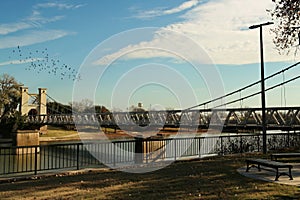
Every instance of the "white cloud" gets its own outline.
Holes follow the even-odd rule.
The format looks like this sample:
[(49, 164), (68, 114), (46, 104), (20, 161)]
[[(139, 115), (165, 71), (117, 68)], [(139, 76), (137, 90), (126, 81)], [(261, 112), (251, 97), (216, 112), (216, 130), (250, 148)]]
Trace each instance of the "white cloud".
[(164, 9), (163, 14), (172, 14), (177, 13), (183, 11), (187, 9), (189, 9), (197, 5), (200, 2), (197, 0), (191, 0), (187, 1), (183, 3), (177, 7), (167, 10), (165, 10)]
[[(199, 6), (182, 16), (183, 22), (170, 25), (166, 28), (184, 33), (199, 43), (208, 53), (212, 58), (215, 63), (230, 64), (241, 64), (259, 62), (259, 39), (258, 30), (248, 30), (248, 26), (262, 22), (271, 21), (265, 9), (271, 8), (274, 4), (270, 1), (250, 0), (245, 0), (241, 1), (237, 0), (224, 0), (222, 1), (213, 1)], [(265, 50), (267, 51), (266, 56), (271, 52), (273, 58), (268, 58), (269, 60), (276, 61), (283, 59), (278, 56), (272, 43), (272, 37), (269, 33), (270, 27), (264, 27)]]
[[(68, 9), (76, 9), (84, 5), (78, 5), (59, 3), (40, 3), (33, 6), (32, 14), (29, 16), (22, 19), (17, 22), (12, 23), (0, 24), (0, 34), (5, 36), (0, 38), (0, 49), (13, 47), (18, 46), (23, 46), (30, 45), (43, 42), (57, 39), (74, 33), (68, 31), (60, 30), (41, 30), (37, 29), (44, 25), (49, 23), (58, 21), (64, 18), (63, 14), (50, 17), (44, 17), (41, 12), (41, 8), (45, 8)], [(10, 33), (20, 32), (18, 31), (22, 32), (16, 36), (11, 36)]]
[(151, 18), (160, 16), (173, 14), (178, 13), (191, 8), (195, 6), (199, 3), (199, 0), (189, 0), (176, 7), (170, 9), (166, 9), (158, 8), (151, 10), (141, 11), (134, 17), (142, 19), (148, 18)]
[(20, 30), (29, 29), (27, 28), (32, 28), (32, 24), (24, 22), (16, 22), (18, 23), (4, 24), (0, 24), (0, 35), (5, 35), (11, 33), (16, 32)]
[(71, 34), (75, 34), (74, 33), (61, 30), (47, 30), (45, 31), (31, 31), (27, 33), (20, 36), (8, 36), (0, 38), (0, 49), (16, 47), (17, 46), (25, 46), (44, 42), (53, 40), (58, 39)]
[[(266, 11), (274, 6), (272, 1), (250, 0), (220, 0), (218, 1), (210, 1), (204, 4), (192, 4), (192, 1), (187, 1), (191, 4), (183, 4), (176, 9), (171, 9), (167, 11), (171, 13), (182, 10), (186, 8), (194, 7), (181, 16), (182, 21), (171, 24), (163, 28), (156, 33), (152, 41), (130, 45), (124, 48), (119, 51), (103, 57), (102, 64), (107, 63), (125, 53), (140, 48), (155, 47), (159, 46), (168, 49), (168, 47), (162, 45), (171, 45), (164, 42), (165, 38), (163, 36), (164, 30), (171, 30), (183, 34), (198, 43), (209, 55), (213, 61), (218, 64), (239, 64), (256, 63), (260, 62), (259, 51), (259, 29), (251, 30), (247, 29), (250, 25), (267, 22), (270, 18)], [(278, 54), (272, 41), (272, 36), (269, 31), (272, 26), (264, 27), (264, 39), (265, 61), (291, 61), (294, 57), (282, 56)], [(164, 51), (160, 56), (158, 51), (154, 54), (139, 51), (126, 57), (127, 59), (134, 58), (144, 58), (166, 56)], [(176, 43), (178, 47), (182, 44), (182, 51), (186, 51), (192, 55), (197, 56), (197, 52), (192, 49), (186, 49), (184, 41), (179, 38), (171, 38), (175, 35), (170, 35), (168, 39)], [(153, 10), (153, 15), (162, 14), (168, 10), (162, 10), (155, 13)]]
[(5, 35), (23, 30), (29, 29), (36, 28), (48, 23), (57, 21), (62, 19), (65, 16), (55, 16), (47, 18), (42, 16), (40, 12), (36, 10), (34, 10), (30, 16), (23, 19), (18, 22), (2, 24), (0, 24), (0, 35)]
[[(131, 44), (120, 49), (116, 49), (116, 51), (112, 53), (109, 53), (103, 56), (103, 51), (100, 47), (98, 56), (92, 63), (95, 65), (107, 65), (118, 60), (140, 59), (163, 58), (172, 58), (169, 61), (176, 63), (180, 63), (188, 61), (192, 62), (203, 63), (210, 63), (207, 56), (200, 47), (199, 45), (185, 35), (175, 31), (171, 31), (167, 29), (160, 29), (155, 31), (151, 28), (147, 28), (143, 29), (139, 29), (133, 30), (127, 33), (122, 34), (117, 36), (117, 39), (113, 38), (112, 46), (117, 43), (117, 45), (119, 40), (126, 41), (127, 44), (131, 42), (136, 44)], [(143, 41), (141, 38), (141, 41), (137, 42), (136, 37), (138, 35), (142, 35), (148, 33), (152, 33), (155, 32), (152, 40), (148, 41)]]
[(14, 60), (3, 62), (0, 63), (0, 66), (4, 66), (13, 64), (15, 65), (19, 64), (30, 63), (32, 62), (44, 60), (44, 58), (32, 58), (28, 59)]
[(75, 5), (72, 4), (58, 3), (52, 3), (48, 2), (50, 3), (43, 3), (37, 4), (33, 7), (36, 9), (43, 8), (51, 8), (66, 9), (76, 9), (81, 7), (85, 5), (81, 4)]
[(41, 12), (40, 12), (36, 10), (34, 10), (31, 16), (28, 17), (23, 20), (23, 21), (27, 21), (28, 23), (40, 25), (38, 24), (46, 24), (52, 22), (58, 21), (64, 18), (64, 16), (57, 16), (49, 17), (47, 18), (42, 16)]

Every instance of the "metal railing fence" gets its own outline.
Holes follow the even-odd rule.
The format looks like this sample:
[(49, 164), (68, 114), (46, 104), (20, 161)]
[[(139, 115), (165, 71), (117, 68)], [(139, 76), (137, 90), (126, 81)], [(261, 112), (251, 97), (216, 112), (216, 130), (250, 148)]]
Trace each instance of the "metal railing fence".
[[(0, 175), (20, 173), (32, 173), (36, 174), (40, 171), (51, 170), (65, 169), (69, 168), (76, 169), (84, 168), (90, 166), (104, 166), (103, 164), (111, 166), (116, 166), (156, 162), (168, 160), (175, 160), (199, 157), (199, 158), (210, 155), (221, 155), (237, 153), (258, 152), (262, 151), (262, 135), (258, 134), (244, 134), (242, 135), (231, 135), (199, 137), (192, 138), (188, 137), (138, 139), (104, 142), (78, 143), (53, 144), (33, 146), (11, 147), (0, 147)], [(267, 134), (267, 145), (269, 151), (275, 151), (279, 149), (294, 147), (300, 147), (300, 133), (291, 133)]]

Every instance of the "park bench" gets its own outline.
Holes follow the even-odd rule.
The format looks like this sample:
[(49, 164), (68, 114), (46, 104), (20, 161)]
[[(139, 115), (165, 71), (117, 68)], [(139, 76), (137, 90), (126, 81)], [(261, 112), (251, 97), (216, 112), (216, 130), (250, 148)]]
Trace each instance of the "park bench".
[[(290, 180), (293, 180), (292, 173), (291, 175), (291, 170), (293, 167), (291, 164), (283, 163), (280, 162), (263, 159), (248, 159), (246, 160), (247, 166), (246, 172), (248, 172), (251, 167), (256, 167), (256, 164), (259, 171), (261, 170), (261, 166), (266, 166), (264, 167), (272, 168), (276, 170), (276, 174), (275, 181), (279, 181), (278, 180), (281, 175), (286, 175), (290, 177)], [(289, 172), (288, 173), (284, 172), (279, 172), (280, 167), (281, 168), (288, 168), (289, 170)], [(267, 170), (266, 168), (265, 170)]]
[(271, 160), (273, 160), (277, 161), (277, 158), (298, 158), (296, 157), (300, 158), (300, 153), (275, 153), (271, 154)]

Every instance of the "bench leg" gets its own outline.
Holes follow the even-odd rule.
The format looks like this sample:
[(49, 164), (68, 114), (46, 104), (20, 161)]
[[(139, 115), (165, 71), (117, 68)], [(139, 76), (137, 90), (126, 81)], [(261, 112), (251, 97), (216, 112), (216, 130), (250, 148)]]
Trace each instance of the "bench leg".
[(279, 176), (278, 167), (276, 170), (276, 174), (275, 181), (278, 181), (280, 174)]
[(247, 162), (247, 165), (246, 172), (248, 172), (250, 168), (249, 166), (249, 162)]
[[(251, 164), (250, 162), (247, 162), (247, 166), (246, 171), (247, 173), (251, 167), (256, 167), (255, 164)], [(259, 171), (261, 171), (260, 164), (257, 164), (257, 167)]]
[(289, 174), (290, 180), (294, 180), (293, 179), (291, 172), (291, 168), (289, 168)]
[(285, 175), (289, 176), (290, 180), (294, 180), (293, 179), (291, 172), (291, 168), (289, 168), (289, 173), (288, 174), (284, 172), (280, 173), (279, 172), (277, 167), (276, 172), (276, 174), (275, 181), (279, 181), (278, 180), (281, 175)]

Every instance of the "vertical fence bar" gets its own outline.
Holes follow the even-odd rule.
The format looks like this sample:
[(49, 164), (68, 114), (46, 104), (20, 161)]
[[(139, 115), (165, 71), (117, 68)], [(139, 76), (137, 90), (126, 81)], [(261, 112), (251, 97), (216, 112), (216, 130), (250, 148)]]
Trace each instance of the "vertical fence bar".
[(19, 167), (20, 163), (19, 165), (20, 158), (19, 154), (16, 155), (17, 159), (17, 165), (16, 169), (17, 173), (19, 171)]
[(197, 138), (198, 140), (198, 149), (199, 159), (201, 156), (201, 137)]
[(16, 168), (15, 170), (15, 165), (19, 166), (18, 165), (18, 160), (14, 159), (17, 157), (15, 156), (14, 155), (13, 163), (12, 172), (18, 172)]
[(177, 139), (175, 137), (174, 142), (174, 160), (176, 161), (177, 152), (177, 148), (176, 143)]
[(37, 171), (38, 165), (37, 167), (38, 164), (38, 160), (37, 162), (38, 158), (38, 154), (37, 156), (38, 152), (38, 147), (36, 146), (34, 147), (35, 151), (34, 164), (34, 174), (37, 175)]
[[(55, 146), (51, 146), (50, 149), (51, 149), (51, 153), (52, 154), (48, 154), (49, 164), (50, 162), (49, 167), (51, 170), (53, 167), (53, 159), (52, 158), (54, 155), (53, 151), (54, 147)], [(50, 151), (48, 152), (50, 153)]]
[(6, 150), (5, 152), (6, 148), (4, 148), (3, 151), (4, 152), (3, 155), (3, 161), (4, 159), (3, 165), (4, 163), (3, 170), (3, 174), (5, 174), (6, 168)]
[(240, 137), (240, 152), (242, 155), (243, 151), (243, 143), (242, 139), (243, 139), (241, 135)]
[(113, 141), (112, 145), (113, 149), (113, 165), (115, 168), (116, 164), (116, 145)]
[(61, 146), (61, 147), (58, 152), (58, 167), (61, 168), (61, 153), (63, 148), (64, 150), (64, 146)]
[(148, 156), (149, 154), (147, 153), (151, 151), (148, 149), (148, 142), (151, 142), (148, 140), (144, 140), (145, 144), (145, 150), (144, 154), (146, 158), (146, 162), (148, 165)]
[(260, 152), (260, 135), (258, 135), (257, 138), (258, 138), (257, 141), (258, 148), (258, 152)]
[(65, 148), (66, 150), (65, 146), (62, 151), (62, 157), (63, 169), (65, 166)]
[(12, 153), (10, 148), (10, 152), (8, 156), (9, 156), (8, 159), (9, 157), (8, 162), (8, 173), (10, 173), (10, 170), (11, 166), (10, 168), (11, 163), (10, 162)]
[(76, 159), (77, 165), (76, 163), (77, 167), (77, 170), (79, 170), (79, 143), (77, 143), (77, 148)]
[(288, 131), (287, 136), (287, 143), (289, 149), (290, 146), (290, 131)]
[(223, 138), (224, 137), (220, 136), (221, 142), (221, 154), (224, 155), (224, 149), (223, 142)]

